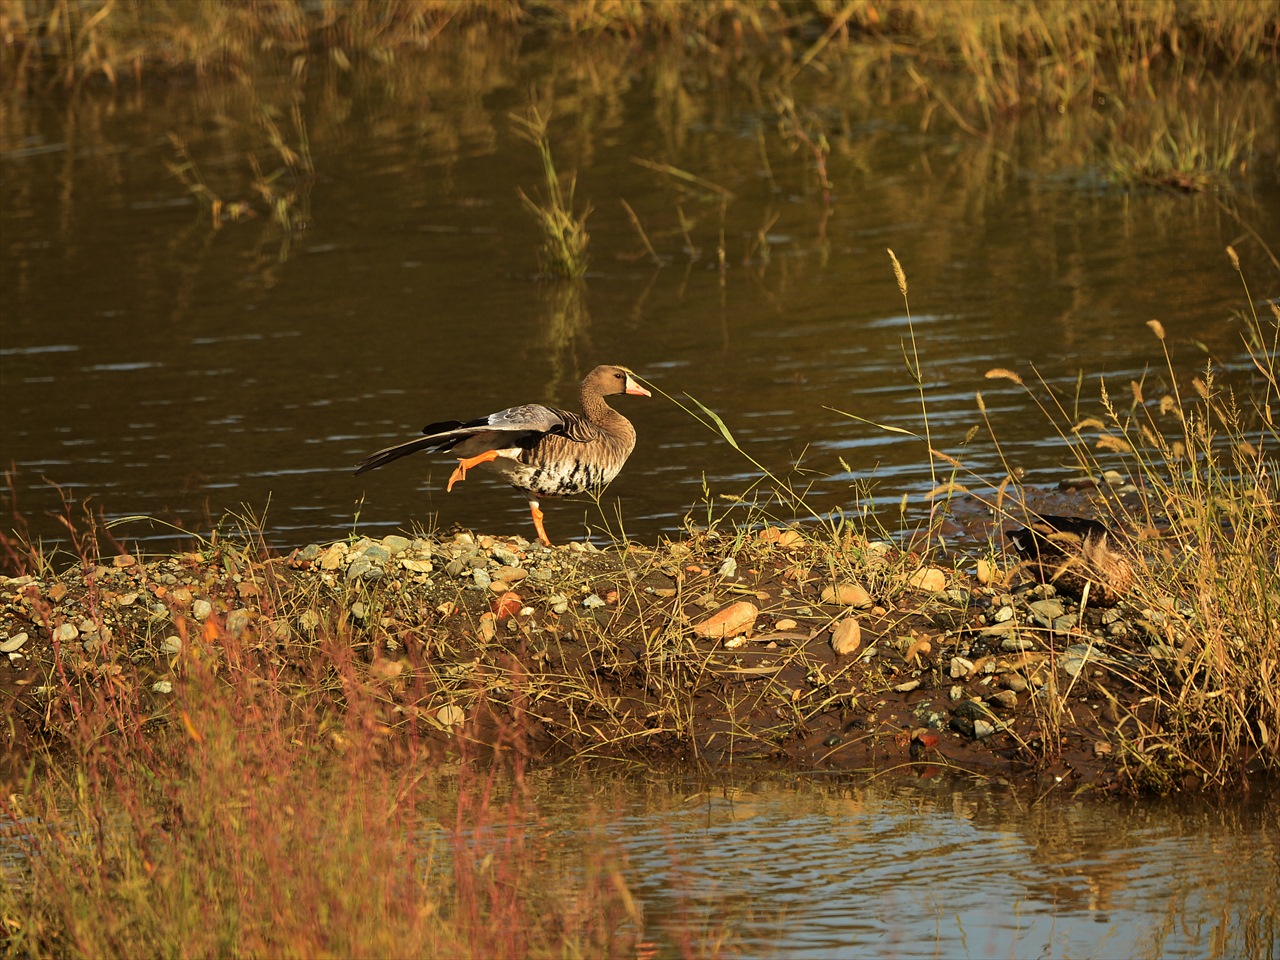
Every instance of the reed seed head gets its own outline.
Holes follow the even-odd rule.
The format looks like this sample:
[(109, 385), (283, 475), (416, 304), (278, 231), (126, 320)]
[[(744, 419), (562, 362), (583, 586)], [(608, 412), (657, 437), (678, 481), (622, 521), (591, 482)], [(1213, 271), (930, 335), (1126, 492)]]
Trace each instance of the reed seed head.
[(906, 298), (908, 289), (904, 271), (891, 248), (886, 248), (892, 263), (895, 275), (901, 294)]

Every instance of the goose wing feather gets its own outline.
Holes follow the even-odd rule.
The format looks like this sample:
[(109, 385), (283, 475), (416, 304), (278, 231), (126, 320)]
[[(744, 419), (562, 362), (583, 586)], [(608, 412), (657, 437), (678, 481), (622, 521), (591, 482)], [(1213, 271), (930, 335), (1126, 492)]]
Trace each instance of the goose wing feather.
[(358, 462), (355, 476), (420, 451), (442, 452), (461, 446), (464, 453), (471, 455), (485, 450), (528, 446), (548, 434), (559, 434), (564, 428), (566, 412), (537, 404), (529, 404), (505, 409), (469, 422), (445, 421), (430, 424), (423, 428), (423, 436), (379, 450)]

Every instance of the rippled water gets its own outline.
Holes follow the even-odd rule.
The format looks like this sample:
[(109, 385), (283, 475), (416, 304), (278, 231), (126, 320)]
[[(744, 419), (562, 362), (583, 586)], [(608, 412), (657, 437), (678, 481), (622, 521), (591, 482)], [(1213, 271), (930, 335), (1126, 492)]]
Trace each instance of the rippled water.
[[(1280, 827), (1274, 802), (1222, 808), (1212, 804), (1027, 802), (1000, 788), (944, 780), (830, 784), (764, 782), (748, 788), (666, 794), (659, 784), (624, 791), (606, 833), (625, 858), (625, 874), (651, 925), (686, 917), (705, 924), (709, 941), (727, 932), (726, 944), (747, 956), (828, 957), (1272, 957), (1280, 950)], [(675, 956), (677, 944), (659, 939), (665, 953)], [(580, 797), (567, 810), (581, 816)]]
[[(1275, 796), (1255, 796), (1227, 805), (1204, 800), (1125, 802), (1079, 800), (1051, 795), (1038, 801), (985, 780), (894, 778), (824, 780), (773, 778), (711, 785), (653, 769), (642, 778), (546, 770), (528, 776), (531, 845), (519, 848), (539, 863), (550, 889), (576, 889), (596, 871), (619, 872), (642, 914), (645, 948), (662, 957), (724, 954), (749, 957), (1044, 957), (1271, 958), (1280, 953), (1280, 813)], [(422, 867), (447, 900), (453, 870), (447, 829), (424, 831)], [(21, 884), (27, 868), (19, 821), (0, 833), (0, 879)], [(510, 825), (496, 821), (479, 840), (480, 853), (510, 856)], [(443, 808), (438, 815), (452, 829), (456, 814)]]
[[(318, 75), (305, 86), (227, 84), (15, 104), (0, 117), (3, 225), (0, 460), (13, 467), (17, 504), (39, 536), (62, 537), (54, 484), (112, 519), (143, 514), (205, 532), (227, 511), (248, 507), (282, 547), (341, 536), (435, 523), (530, 534), (524, 500), (493, 480), (478, 478), (445, 496), (449, 461), (421, 457), (354, 479), (354, 460), (437, 419), (474, 416), (526, 400), (572, 404), (580, 376), (598, 362), (622, 362), (674, 397), (689, 393), (720, 413), (748, 452), (773, 473), (810, 485), (815, 509), (857, 508), (867, 483), (885, 505), (932, 484), (922, 443), (833, 412), (920, 432), (919, 398), (903, 357), (911, 331), (886, 248), (904, 264), (935, 446), (966, 459), (969, 484), (999, 483), (1005, 468), (977, 409), (981, 390), (1009, 464), (1047, 482), (1072, 471), (1070, 453), (1021, 390), (982, 376), (992, 366), (1039, 374), (1095, 408), (1101, 374), (1120, 392), (1149, 369), (1153, 397), (1163, 389), (1161, 347), (1144, 324), (1159, 317), (1177, 366), (1189, 376), (1209, 357), (1245, 376), (1238, 311), (1248, 300), (1223, 248), (1236, 242), (1258, 297), (1276, 294), (1275, 274), (1241, 225), (1280, 248), (1280, 192), (1273, 178), (1258, 174), (1228, 200), (1116, 189), (1062, 148), (1066, 131), (1027, 122), (978, 138), (920, 124), (919, 103), (856, 101), (848, 91), (813, 89), (811, 107), (831, 140), (829, 205), (805, 153), (777, 134), (777, 119), (750, 84), (660, 62), (623, 66), (604, 55), (589, 68), (551, 57), (483, 51), (399, 65), (395, 80)], [(627, 534), (652, 541), (711, 496), (744, 493), (760, 472), (667, 400), (616, 402), (638, 427), (640, 447), (601, 511), (590, 501), (551, 505), (547, 527), (560, 540), (617, 522), (616, 495)], [(267, 105), (284, 115), (299, 100), (318, 177), (300, 205), (310, 227), (287, 243), (265, 216), (214, 230), (164, 164), (177, 158), (165, 135), (177, 132), (213, 189), (228, 200), (254, 198), (247, 156), (274, 163), (252, 118)], [(578, 203), (591, 202), (591, 272), (578, 286), (537, 280), (537, 233), (516, 192), (537, 190), (539, 162), (509, 122), (533, 82), (552, 90), (552, 143), (563, 171), (578, 171)], [(731, 202), (636, 163), (635, 158), (680, 166), (734, 193)], [(166, 539), (167, 527), (135, 521), (115, 530), (123, 538)], [(621, 201), (633, 207), (663, 265), (652, 265)]]

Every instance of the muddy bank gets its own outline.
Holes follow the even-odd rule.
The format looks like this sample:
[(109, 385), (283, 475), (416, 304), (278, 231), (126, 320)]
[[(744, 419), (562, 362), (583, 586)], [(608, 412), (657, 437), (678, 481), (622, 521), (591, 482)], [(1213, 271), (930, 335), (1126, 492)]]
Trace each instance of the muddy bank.
[[(889, 544), (856, 537), (814, 539), (799, 529), (770, 528), (727, 536), (709, 533), (657, 546), (600, 549), (578, 543), (548, 548), (525, 540), (460, 534), (433, 539), (395, 536), (305, 547), (286, 556), (226, 545), (164, 558), (118, 556), (53, 575), (0, 581), (0, 692), (9, 722), (1, 733), (12, 777), (37, 746), (57, 743), (92, 692), (108, 685), (166, 730), (180, 718), (185, 676), (193, 660), (232, 671), (252, 661), (302, 696), (342, 696), (330, 662), (336, 650), (349, 651), (364, 680), (381, 686), (379, 725), (434, 737), (443, 756), (463, 741), (519, 750), (541, 761), (600, 758), (697, 763), (713, 768), (749, 760), (831, 772), (904, 770), (921, 776), (949, 766), (1065, 791), (1150, 789), (1152, 762), (1143, 752), (1159, 746), (1163, 719), (1152, 693), (1176, 664), (1159, 612), (1126, 605), (1095, 609), (1036, 580), (1009, 555), (926, 562)], [(1161, 768), (1164, 789), (1192, 788), (1199, 782), (1193, 768)]]

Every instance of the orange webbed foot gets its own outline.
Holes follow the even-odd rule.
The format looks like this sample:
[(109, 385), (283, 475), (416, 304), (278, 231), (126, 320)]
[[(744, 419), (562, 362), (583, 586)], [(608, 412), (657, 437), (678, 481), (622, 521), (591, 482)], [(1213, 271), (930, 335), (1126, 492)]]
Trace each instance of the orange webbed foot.
[(450, 493), (454, 484), (466, 478), (467, 470), (480, 464), (496, 460), (499, 456), (498, 451), (490, 450), (471, 458), (459, 458), (458, 465), (450, 477), (446, 489)]

